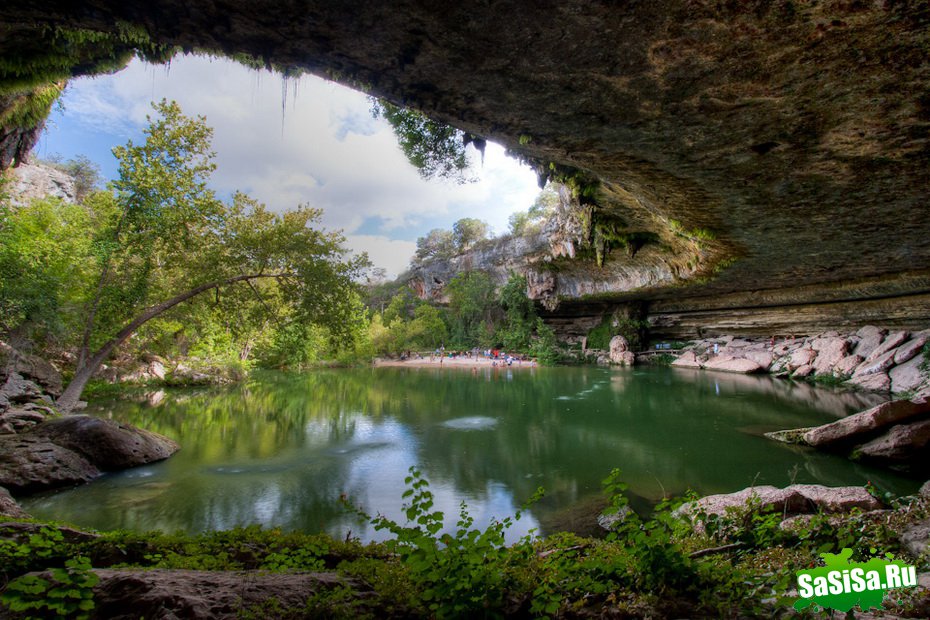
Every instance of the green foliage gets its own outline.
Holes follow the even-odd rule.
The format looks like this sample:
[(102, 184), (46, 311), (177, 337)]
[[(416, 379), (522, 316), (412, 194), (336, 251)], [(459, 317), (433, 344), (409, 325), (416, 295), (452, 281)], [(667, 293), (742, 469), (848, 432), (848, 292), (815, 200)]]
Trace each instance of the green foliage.
[(425, 180), (437, 177), (452, 180), (459, 183), (468, 182), (465, 174), (469, 167), (465, 146), (465, 134), (460, 130), (432, 119), (417, 111), (393, 105), (385, 100), (372, 100), (372, 113), (375, 118), (383, 118), (390, 123), (404, 154)]
[(635, 351), (640, 350), (645, 340), (645, 333), (649, 326), (648, 322), (627, 317), (607, 315), (599, 325), (589, 331), (587, 335), (587, 348), (591, 349), (608, 350), (610, 341), (615, 335), (620, 335), (627, 339), (631, 349)]
[(527, 284), (526, 278), (512, 272), (507, 282), (499, 294), (500, 304), (505, 314), (503, 324), (497, 329), (497, 338), (507, 351), (528, 351), (537, 325), (537, 317), (534, 303), (526, 296)]
[(78, 556), (66, 561), (64, 568), (52, 568), (48, 579), (43, 576), (31, 574), (20, 577), (10, 582), (0, 597), (0, 602), (14, 612), (38, 612), (38, 617), (73, 618), (80, 620), (90, 617), (90, 612), (94, 610), (93, 588), (99, 581), (99, 577), (91, 571), (90, 561), (86, 557)]
[(88, 262), (88, 256), (92, 253), (95, 218), (80, 206), (65, 203), (58, 199), (48, 198), (15, 209), (0, 203), (0, 330), (8, 331), (21, 326), (44, 330), (59, 337), (66, 329), (84, 300), (91, 277), (92, 267)]
[(479, 242), (488, 239), (489, 227), (486, 222), (473, 218), (462, 218), (455, 222), (452, 227), (453, 241), (458, 252), (465, 252)]
[(457, 275), (447, 284), (446, 289), (449, 296), (449, 311), (450, 335), (454, 348), (468, 348), (474, 346), (492, 346), (494, 342), (488, 340), (493, 336), (494, 318), (498, 309), (494, 283), (487, 273), (478, 271), (466, 271)]
[[(411, 579), (419, 589), (419, 598), (428, 608), (437, 618), (468, 617), (501, 608), (507, 587), (507, 575), (504, 567), (509, 555), (505, 542), (504, 533), (520, 515), (493, 522), (484, 530), (473, 528), (473, 521), (463, 501), (454, 534), (442, 533), (444, 514), (433, 509), (434, 499), (427, 481), (415, 467), (410, 467), (410, 475), (404, 480), (408, 487), (403, 496), (410, 501), (405, 507), (408, 524), (403, 526), (381, 515), (372, 519), (360, 511), (361, 515), (369, 519), (378, 530), (388, 530), (396, 537), (386, 544), (409, 569)], [(523, 545), (528, 545), (528, 539), (524, 539)]]
[(539, 364), (549, 366), (554, 365), (562, 359), (554, 330), (545, 324), (541, 318), (537, 318), (536, 323), (536, 330), (537, 338), (532, 344), (530, 351), (532, 355), (536, 358)]
[(512, 213), (509, 219), (510, 231), (515, 236), (520, 236), (526, 234), (534, 234), (540, 231), (545, 222), (554, 215), (559, 202), (558, 185), (549, 183), (540, 193), (527, 211)]
[(924, 372), (930, 372), (930, 343), (925, 344), (922, 350), (922, 355), (923, 359), (919, 366), (920, 370)]
[(414, 258), (416, 262), (421, 262), (431, 259), (441, 260), (450, 258), (456, 254), (456, 247), (452, 232), (441, 229), (433, 229), (424, 237), (419, 237), (416, 242), (416, 250)]

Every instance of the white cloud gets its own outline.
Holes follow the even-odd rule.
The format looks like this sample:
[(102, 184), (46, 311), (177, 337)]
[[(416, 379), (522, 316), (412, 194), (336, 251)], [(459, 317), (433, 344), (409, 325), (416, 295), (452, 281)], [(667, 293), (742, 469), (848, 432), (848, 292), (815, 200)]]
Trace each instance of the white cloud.
[(371, 261), (374, 265), (385, 269), (389, 277), (395, 277), (404, 271), (408, 266), (409, 260), (416, 248), (415, 242), (403, 240), (393, 240), (383, 236), (367, 235), (347, 235), (345, 244), (356, 253), (367, 252)]
[[(344, 87), (309, 76), (287, 82), (285, 108), (282, 112), (283, 89), (280, 76), (248, 69), (228, 60), (179, 56), (167, 69), (135, 62), (117, 75), (75, 81), (66, 92), (64, 113), (57, 122), (77, 122), (114, 136), (112, 147), (140, 134), (152, 100), (175, 99), (187, 115), (204, 115), (213, 129), (217, 168), (212, 185), (222, 196), (241, 189), (279, 212), (302, 203), (323, 209), (326, 227), (343, 229), (361, 249), (367, 249), (377, 265), (397, 274), (411, 257), (415, 238), (435, 226), (450, 227), (455, 220), (468, 216), (485, 220), (498, 232), (505, 231), (510, 213), (528, 208), (538, 192), (532, 172), (504, 155), (503, 148), (489, 143), (484, 164), (476, 164), (477, 183), (457, 185), (439, 181), (424, 182), (403, 156), (387, 123), (371, 118), (367, 97)], [(45, 147), (55, 152), (54, 143)]]

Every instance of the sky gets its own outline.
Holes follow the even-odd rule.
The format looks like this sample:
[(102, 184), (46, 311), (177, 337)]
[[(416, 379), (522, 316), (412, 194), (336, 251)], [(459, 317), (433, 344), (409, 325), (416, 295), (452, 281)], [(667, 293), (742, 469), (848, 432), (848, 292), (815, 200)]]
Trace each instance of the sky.
[(141, 144), (152, 101), (177, 100), (186, 116), (204, 116), (214, 131), (213, 147), (217, 166), (210, 186), (224, 199), (241, 190), (279, 212), (304, 204), (323, 209), (323, 227), (342, 230), (352, 251), (367, 251), (375, 266), (385, 268), (391, 278), (405, 270), (415, 249), (415, 240), (435, 227), (448, 229), (461, 217), (474, 217), (488, 222), (496, 234), (507, 231), (509, 214), (529, 208), (539, 191), (533, 171), (505, 155), (502, 147), (489, 142), (484, 159), (470, 148), (476, 182), (460, 185), (444, 180), (424, 181), (404, 157), (387, 122), (372, 117), (366, 95), (311, 75), (285, 81), (278, 74), (250, 69), (229, 60), (196, 56), (178, 56), (168, 65), (149, 65), (135, 59), (125, 70), (112, 75), (72, 80), (50, 118), (47, 127), (34, 152), (40, 158), (86, 156), (99, 165), (106, 180), (116, 176), (117, 163), (110, 150), (131, 140)]

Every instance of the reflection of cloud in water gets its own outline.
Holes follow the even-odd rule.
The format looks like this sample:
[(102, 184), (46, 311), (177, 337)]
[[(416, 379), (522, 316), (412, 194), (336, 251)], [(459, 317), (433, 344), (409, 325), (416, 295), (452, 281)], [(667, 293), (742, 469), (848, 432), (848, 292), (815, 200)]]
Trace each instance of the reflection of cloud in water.
[(445, 427), (458, 430), (489, 430), (495, 427), (498, 421), (494, 418), (483, 416), (468, 416), (445, 421), (441, 425)]

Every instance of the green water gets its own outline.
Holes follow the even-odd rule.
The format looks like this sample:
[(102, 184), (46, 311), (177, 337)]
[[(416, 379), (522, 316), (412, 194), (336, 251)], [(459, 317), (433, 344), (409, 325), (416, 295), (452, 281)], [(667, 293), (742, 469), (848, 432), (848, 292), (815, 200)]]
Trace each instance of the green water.
[(766, 378), (674, 369), (613, 370), (594, 368), (487, 369), (482, 371), (384, 368), (324, 371), (305, 374), (262, 373), (243, 385), (206, 391), (170, 390), (93, 403), (89, 412), (155, 430), (179, 441), (183, 450), (165, 462), (108, 475), (88, 485), (24, 500), (24, 507), (38, 517), (63, 520), (88, 527), (197, 532), (253, 523), (377, 539), (382, 535), (342, 508), (340, 495), (372, 514), (380, 512), (402, 522), (403, 479), (413, 464), (431, 481), (437, 504), (453, 525), (461, 501), (465, 501), (478, 526), (511, 514), (538, 486), (545, 487), (548, 496), (523, 516), (511, 536), (537, 528), (542, 532), (578, 525), (597, 505), (600, 481), (616, 467), (642, 504), (692, 489), (703, 494), (735, 491), (754, 484), (822, 483), (830, 485), (863, 484), (868, 480), (895, 493), (914, 492), (919, 482), (849, 462), (843, 458), (772, 442), (759, 435), (764, 431), (824, 423), (874, 403), (874, 398)]

